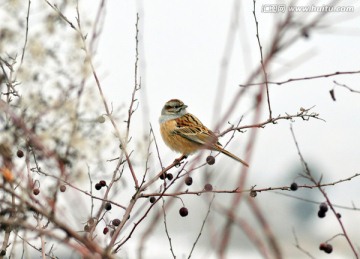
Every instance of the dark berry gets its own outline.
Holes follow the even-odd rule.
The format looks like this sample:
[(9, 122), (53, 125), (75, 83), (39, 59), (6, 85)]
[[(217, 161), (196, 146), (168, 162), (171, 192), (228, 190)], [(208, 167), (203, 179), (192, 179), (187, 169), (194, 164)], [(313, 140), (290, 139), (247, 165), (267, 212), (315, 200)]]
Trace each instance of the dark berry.
[(205, 183), (204, 190), (207, 191), (212, 191), (213, 190), (213, 186), (211, 184), (207, 183), (206, 185)]
[(100, 187), (105, 187), (106, 185), (106, 181), (104, 180), (102, 180), (98, 183), (102, 186)]
[(326, 253), (331, 253), (333, 250), (333, 248), (331, 244), (323, 243), (321, 243), (319, 247), (319, 249), (325, 252)]
[(150, 199), (150, 203), (154, 203), (156, 200), (156, 198), (154, 197), (150, 197), (149, 201)]
[(103, 230), (103, 234), (106, 235), (107, 234), (109, 230), (108, 227), (105, 227)]
[(84, 228), (85, 233), (86, 232), (90, 232), (90, 226), (89, 225), (85, 225)]
[(111, 203), (107, 202), (105, 205), (105, 210), (107, 210), (108, 211), (112, 209), (112, 207)]
[(66, 190), (66, 186), (65, 185), (61, 185), (60, 187), (60, 191), (63, 192), (67, 191)]
[(341, 218), (341, 214), (340, 213), (336, 213), (337, 218)]
[(327, 245), (326, 243), (321, 243), (319, 247), (320, 250), (325, 250), (325, 249)]
[(192, 177), (188, 176), (185, 178), (185, 184), (189, 186), (192, 185), (193, 181)]
[(1, 250), (0, 252), (0, 256), (5, 256), (6, 254), (6, 250)]
[(24, 156), (24, 152), (23, 151), (19, 149), (17, 152), (17, 157), (22, 158)]
[(34, 190), (33, 188), (33, 193), (34, 195), (38, 195), (40, 192), (41, 191), (37, 188), (35, 188)]
[(324, 252), (329, 254), (332, 253), (333, 249), (332, 245), (328, 244), (327, 245), (324, 250)]
[(100, 190), (102, 187), (100, 183), (96, 183), (95, 185), (95, 189), (98, 190)]
[(165, 179), (167, 174), (165, 173), (164, 173), (160, 175), (160, 179), (163, 180)]
[(298, 184), (295, 182), (294, 182), (290, 185), (290, 188), (292, 191), (296, 191), (298, 188)]
[(255, 190), (251, 190), (249, 194), (251, 196), (249, 197), (255, 198), (257, 196), (257, 192)]
[(115, 226), (119, 226), (121, 222), (119, 219), (114, 219), (112, 222), (113, 225)]
[(324, 213), (328, 211), (328, 205), (324, 202), (322, 203), (321, 203), (319, 207), (320, 211), (323, 211)]
[(186, 217), (188, 214), (188, 209), (186, 207), (182, 207), (179, 211), (179, 213), (182, 217)]
[(215, 163), (215, 157), (214, 157), (210, 155), (210, 157), (209, 155), (206, 159), (207, 164), (212, 165)]
[(173, 179), (173, 175), (170, 173), (166, 175), (166, 176), (168, 180), (172, 180)]
[(318, 213), (318, 217), (320, 218), (324, 218), (326, 216), (326, 212), (325, 212), (321, 210), (319, 210)]

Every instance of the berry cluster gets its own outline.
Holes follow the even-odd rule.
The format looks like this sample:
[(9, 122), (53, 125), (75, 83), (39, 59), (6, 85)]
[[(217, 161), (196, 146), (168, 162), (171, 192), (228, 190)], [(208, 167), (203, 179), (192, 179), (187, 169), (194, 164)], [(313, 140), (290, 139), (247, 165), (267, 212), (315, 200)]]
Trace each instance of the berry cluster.
[(89, 232), (96, 226), (95, 221), (95, 219), (94, 218), (90, 218), (84, 226), (84, 230), (85, 232)]
[(324, 218), (326, 215), (327, 210), (328, 212), (328, 205), (324, 202), (320, 204), (318, 213), (318, 217), (320, 218)]
[(171, 181), (173, 178), (173, 174), (169, 173), (165, 173), (167, 172), (163, 173), (164, 174), (160, 175), (160, 179), (162, 180), (167, 179)]
[(107, 185), (105, 180), (100, 180), (99, 182), (95, 184), (95, 189), (98, 190), (99, 190), (103, 187), (107, 186)]
[[(319, 205), (318, 217), (320, 218), (324, 218), (326, 215), (327, 210), (328, 212), (328, 207), (327, 203), (324, 202)], [(333, 249), (332, 245), (325, 242), (320, 244), (319, 249), (329, 254), (332, 253)], [(342, 216), (340, 215), (342, 214), (338, 213), (335, 215), (339, 218)]]
[(109, 228), (111, 228), (112, 229), (111, 236), (113, 235), (115, 228), (116, 227), (120, 225), (121, 224), (121, 220), (117, 218), (116, 218), (112, 220), (110, 225), (105, 226), (103, 230), (103, 234), (105, 235), (109, 232)]

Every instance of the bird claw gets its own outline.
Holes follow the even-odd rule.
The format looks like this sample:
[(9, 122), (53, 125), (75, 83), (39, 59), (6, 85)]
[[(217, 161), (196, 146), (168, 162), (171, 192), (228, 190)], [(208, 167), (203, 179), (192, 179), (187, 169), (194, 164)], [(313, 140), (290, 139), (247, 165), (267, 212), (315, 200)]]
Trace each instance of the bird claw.
[(182, 155), (180, 158), (176, 158), (173, 163), (175, 163), (175, 167), (179, 167), (181, 165), (182, 161), (183, 160), (187, 158), (187, 156), (186, 155)]

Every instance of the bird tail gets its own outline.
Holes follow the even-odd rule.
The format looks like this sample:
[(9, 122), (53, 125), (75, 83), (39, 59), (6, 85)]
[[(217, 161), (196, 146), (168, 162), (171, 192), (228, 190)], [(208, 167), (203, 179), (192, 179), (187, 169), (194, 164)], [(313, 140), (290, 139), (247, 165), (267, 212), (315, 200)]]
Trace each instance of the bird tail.
[(220, 147), (217, 147), (216, 150), (230, 157), (239, 162), (243, 164), (244, 166), (249, 167), (249, 164), (243, 160), (231, 153), (224, 149)]

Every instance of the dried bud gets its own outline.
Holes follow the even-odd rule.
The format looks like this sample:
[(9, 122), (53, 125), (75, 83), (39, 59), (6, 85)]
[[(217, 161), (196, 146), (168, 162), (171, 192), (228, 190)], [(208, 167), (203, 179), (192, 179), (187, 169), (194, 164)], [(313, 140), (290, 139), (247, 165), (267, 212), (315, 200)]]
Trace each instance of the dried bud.
[(105, 121), (105, 117), (101, 115), (102, 116), (99, 116), (96, 120), (96, 122), (100, 123), (104, 123)]
[(255, 190), (251, 190), (249, 194), (251, 196), (249, 197), (255, 198), (257, 196), (257, 192)]
[(335, 89), (333, 89), (329, 91), (332, 99), (334, 101), (336, 101), (334, 90)]
[(207, 183), (206, 185), (205, 183), (204, 190), (209, 192), (213, 190), (213, 186), (209, 183)]

